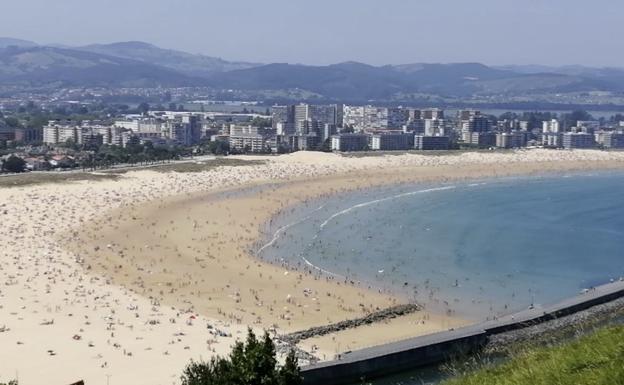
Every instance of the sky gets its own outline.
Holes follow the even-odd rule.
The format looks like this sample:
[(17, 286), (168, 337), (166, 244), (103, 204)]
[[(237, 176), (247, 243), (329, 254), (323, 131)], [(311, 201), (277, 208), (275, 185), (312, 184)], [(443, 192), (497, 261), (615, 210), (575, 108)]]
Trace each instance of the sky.
[(145, 41), (162, 47), (221, 57), (225, 59), (266, 63), (281, 62), (323, 65), (347, 61), (358, 61), (375, 65), (426, 62), (479, 62), (492, 65), (519, 64), (612, 66), (621, 67), (624, 62), (621, 16), (624, 12), (624, 1), (618, 0), (297, 0), (0, 0), (0, 36), (32, 40), (42, 44), (81, 45), (122, 41)]

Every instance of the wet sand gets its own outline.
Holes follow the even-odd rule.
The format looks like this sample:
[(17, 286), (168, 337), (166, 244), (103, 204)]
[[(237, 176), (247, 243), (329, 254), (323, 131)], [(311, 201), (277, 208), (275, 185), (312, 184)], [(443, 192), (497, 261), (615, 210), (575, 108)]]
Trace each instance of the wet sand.
[[(527, 163), (520, 165), (491, 165), (485, 169), (482, 165), (424, 167), (397, 167), (390, 176), (386, 170), (359, 171), (345, 175), (337, 175), (256, 186), (250, 190), (235, 190), (231, 192), (189, 194), (118, 210), (82, 229), (72, 243), (74, 253), (83, 256), (87, 268), (112, 279), (112, 283), (132, 289), (134, 293), (180, 309), (184, 309), (239, 325), (250, 325), (286, 333), (360, 317), (407, 300), (372, 287), (368, 288), (349, 278), (336, 280), (302, 263), (292, 266), (267, 264), (255, 258), (252, 252), (262, 237), (260, 230), (272, 217), (301, 204), (307, 205), (312, 199), (317, 204), (319, 198), (387, 184), (423, 182), (429, 183), (497, 176), (542, 173), (551, 168), (561, 170), (562, 166)], [(387, 324), (346, 331), (300, 343), (301, 347), (311, 349), (321, 359), (331, 357), (342, 350), (351, 350), (465, 325), (469, 322), (451, 314), (433, 314), (424, 310), (416, 315), (398, 318)], [(568, 163), (568, 169), (583, 168), (582, 164)]]

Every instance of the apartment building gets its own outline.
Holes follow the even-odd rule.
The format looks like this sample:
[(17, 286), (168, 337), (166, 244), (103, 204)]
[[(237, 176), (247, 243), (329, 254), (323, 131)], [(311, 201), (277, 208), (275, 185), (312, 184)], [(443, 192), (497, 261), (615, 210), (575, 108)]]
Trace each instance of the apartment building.
[(50, 121), (43, 129), (43, 144), (53, 145), (64, 144), (69, 140), (77, 144), (82, 144), (82, 128), (78, 125), (71, 122), (62, 123), (55, 121)]
[(433, 136), (419, 135), (415, 135), (414, 140), (414, 148), (418, 150), (448, 150), (450, 147), (450, 138), (447, 136)]
[(272, 131), (264, 128), (249, 126), (245, 126), (231, 125), (229, 128), (229, 140), (230, 148), (241, 151), (247, 151), (259, 153), (267, 150), (267, 141), (271, 135)]
[(412, 134), (400, 132), (379, 132), (371, 135), (370, 140), (370, 150), (377, 150), (388, 151), (397, 150), (406, 150), (414, 147), (414, 135)]
[(594, 135), (589, 133), (579, 132), (567, 132), (562, 135), (562, 144), (565, 149), (581, 149), (592, 148), (595, 146)]
[(525, 147), (527, 143), (528, 136), (528, 132), (515, 131), (510, 132), (504, 132), (496, 134), (496, 147), (508, 149), (513, 148), (518, 148)]
[(369, 146), (369, 136), (365, 134), (351, 133), (345, 134), (339, 134), (331, 136), (331, 150), (343, 152), (368, 150)]
[(603, 147), (608, 149), (617, 148), (624, 148), (624, 132), (612, 131), (601, 131), (596, 133), (595, 134), (595, 141)]

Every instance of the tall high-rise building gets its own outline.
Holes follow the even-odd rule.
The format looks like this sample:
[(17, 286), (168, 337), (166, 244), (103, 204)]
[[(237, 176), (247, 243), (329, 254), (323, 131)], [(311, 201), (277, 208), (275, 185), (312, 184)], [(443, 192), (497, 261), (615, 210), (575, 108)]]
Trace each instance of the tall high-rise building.
[(424, 119), (424, 132), (423, 130), (425, 136), (444, 136), (446, 133), (445, 120), (441, 119)]
[(471, 109), (467, 109), (465, 110), (460, 110), (457, 112), (457, 116), (458, 120), (462, 121), (466, 121), (473, 117), (477, 116), (481, 116), (481, 112), (478, 110)]
[(410, 115), (409, 110), (402, 108), (392, 108), (378, 107), (370, 106), (343, 106), (344, 114), (343, 119), (344, 125), (352, 127), (357, 131), (385, 129), (400, 129), (408, 123)]
[(484, 116), (477, 115), (471, 116), (468, 120), (468, 132), (489, 132), (492, 128), (492, 124), (491, 120)]
[(334, 123), (336, 127), (343, 127), (344, 106), (343, 104), (336, 104), (335, 106), (334, 104), (335, 112), (335, 121)]
[(418, 109), (409, 109), (408, 112), (408, 117), (409, 121), (413, 121), (422, 119), (422, 111)]
[[(273, 128), (285, 134), (301, 134), (306, 128), (310, 126), (311, 122), (320, 126), (327, 124), (337, 125), (339, 120), (342, 121), (342, 109), (341, 105), (313, 105), (303, 104), (285, 106), (273, 106)], [(340, 106), (340, 113), (338, 110)]]
[(391, 129), (400, 129), (409, 122), (410, 115), (410, 111), (407, 109), (398, 107), (400, 108), (388, 108), (387, 117), (387, 121), (386, 128)]
[(282, 124), (281, 125), (281, 129), (285, 134), (290, 133), (294, 133), (295, 113), (295, 106), (291, 105), (286, 105), (284, 106), (272, 106), (272, 123), (273, 129), (278, 130), (278, 125)]
[(444, 119), (444, 110), (437, 108), (428, 108), (430, 109), (425, 109), (421, 111), (422, 115), (421, 117), (424, 119)]
[(559, 121), (557, 119), (553, 119), (549, 121), (543, 121), (543, 128), (542, 132), (545, 133), (558, 133), (562, 132)]
[(202, 127), (199, 121), (199, 117), (196, 115), (186, 115), (182, 117), (182, 123), (189, 126), (188, 128), (190, 137), (189, 140), (189, 144), (197, 144), (201, 141)]

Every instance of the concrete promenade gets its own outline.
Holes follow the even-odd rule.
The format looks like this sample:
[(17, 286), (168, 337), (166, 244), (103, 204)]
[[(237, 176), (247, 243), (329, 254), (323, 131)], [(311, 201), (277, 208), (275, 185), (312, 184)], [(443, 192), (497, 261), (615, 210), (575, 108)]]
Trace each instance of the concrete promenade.
[(581, 294), (549, 306), (538, 306), (496, 319), (456, 329), (369, 348), (343, 354), (336, 360), (319, 363), (302, 368), (305, 385), (339, 385), (356, 383), (364, 378), (370, 379), (444, 361), (456, 355), (473, 352), (486, 343), (488, 336), (519, 329), (572, 314), (619, 298), (624, 297), (624, 280), (611, 283), (593, 288)]

